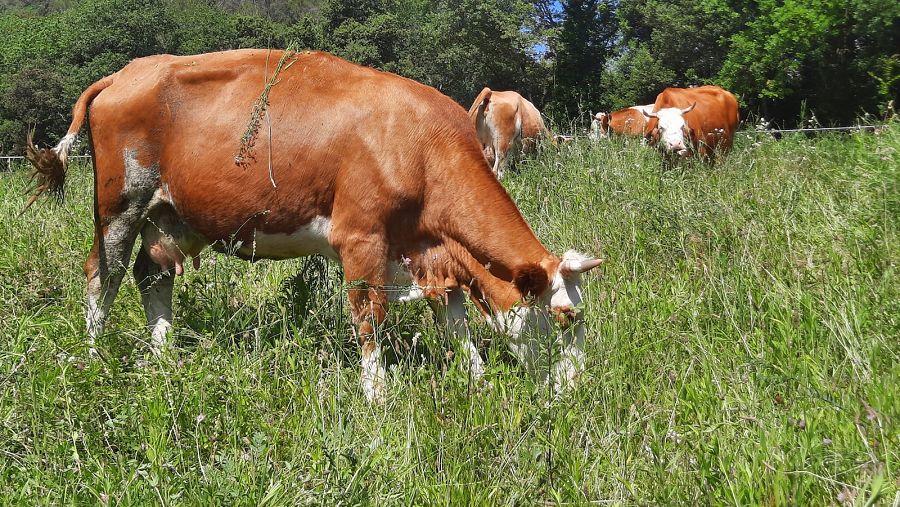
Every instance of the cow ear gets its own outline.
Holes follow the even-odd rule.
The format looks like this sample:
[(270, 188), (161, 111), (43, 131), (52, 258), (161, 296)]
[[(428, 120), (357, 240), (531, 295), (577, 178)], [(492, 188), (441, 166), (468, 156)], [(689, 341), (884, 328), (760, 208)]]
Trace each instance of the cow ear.
[(522, 295), (526, 299), (533, 299), (539, 296), (545, 292), (549, 285), (549, 278), (546, 271), (540, 266), (536, 264), (530, 264), (519, 268), (514, 272), (513, 282), (516, 288)]

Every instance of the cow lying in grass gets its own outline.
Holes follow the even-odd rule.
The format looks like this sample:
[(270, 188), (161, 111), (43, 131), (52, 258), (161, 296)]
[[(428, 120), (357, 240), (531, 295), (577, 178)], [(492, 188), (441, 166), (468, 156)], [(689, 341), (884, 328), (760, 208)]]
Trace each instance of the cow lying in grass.
[[(140, 234), (143, 242), (133, 266), (156, 352), (166, 348), (172, 320), (173, 278), (208, 245), (248, 259), (283, 259), (320, 253), (344, 265), (351, 315), (362, 351), (362, 386), (369, 400), (381, 399), (385, 373), (378, 334), (389, 302), (428, 298), (442, 321), (452, 329), (473, 377), (482, 374), (482, 362), (468, 335), (463, 297), (467, 293), (494, 329), (509, 333), (511, 350), (524, 361), (533, 356), (534, 334), (556, 333), (561, 353), (549, 380), (560, 387), (571, 383), (583, 367), (584, 324), (580, 311), (580, 275), (601, 262), (571, 251), (556, 257), (541, 244), (489, 168), (465, 111), (434, 89), (401, 77), (350, 63), (325, 53), (242, 50), (190, 56), (161, 55), (138, 59), (87, 88), (76, 102), (69, 131), (55, 148), (39, 150), (28, 140), (28, 156), (39, 179), (39, 190), (62, 191), (69, 151), (88, 114), (95, 175), (94, 243), (83, 269), (87, 280), (87, 329), (92, 350), (130, 262), (133, 244)], [(401, 293), (384, 288), (399, 285), (408, 288)]]
[(590, 138), (595, 141), (602, 139), (609, 139), (612, 133), (619, 135), (625, 135), (642, 137), (645, 133), (644, 128), (647, 123), (647, 118), (644, 113), (649, 113), (653, 111), (654, 104), (640, 106), (633, 106), (609, 113), (603, 112), (598, 112), (592, 121), (590, 133)]

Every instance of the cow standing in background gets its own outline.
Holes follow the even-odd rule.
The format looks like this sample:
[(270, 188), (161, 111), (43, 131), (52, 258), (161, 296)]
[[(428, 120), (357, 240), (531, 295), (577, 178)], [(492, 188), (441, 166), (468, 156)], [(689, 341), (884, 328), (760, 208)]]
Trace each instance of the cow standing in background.
[[(584, 367), (584, 323), (579, 311), (581, 274), (601, 262), (571, 251), (560, 257), (550, 253), (538, 240), (507, 193), (491, 173), (465, 111), (435, 89), (395, 75), (352, 64), (326, 53), (241, 50), (190, 56), (160, 55), (137, 59), (87, 88), (75, 104), (69, 132), (55, 148), (39, 150), (28, 139), (28, 157), (35, 169), (40, 190), (62, 192), (70, 149), (88, 114), (95, 179), (93, 247), (84, 266), (87, 283), (87, 329), (92, 350), (131, 261), (132, 248), (138, 236), (143, 237), (133, 269), (151, 332), (154, 352), (167, 347), (172, 313), (173, 280), (190, 257), (198, 268), (200, 251), (208, 245), (246, 259), (284, 259), (320, 253), (342, 264), (347, 282), (350, 313), (361, 348), (362, 386), (369, 401), (381, 399), (385, 373), (380, 344), (387, 303), (427, 298), (439, 320), (450, 330), (473, 378), (482, 374), (482, 362), (467, 332), (465, 293), (495, 329), (508, 333), (512, 351), (532, 371), (542, 368), (531, 361), (543, 336), (555, 333), (561, 350), (549, 380), (558, 388), (570, 384)], [(405, 290), (385, 290), (387, 286), (402, 286)]]
[(712, 161), (716, 150), (726, 153), (731, 149), (734, 134), (739, 124), (738, 102), (733, 94), (717, 86), (708, 85), (694, 88), (667, 88), (657, 96), (652, 113), (643, 113), (649, 118), (646, 127), (648, 139), (653, 143), (658, 143), (659, 147), (668, 154), (675, 154), (684, 157), (696, 152), (703, 160)]
[(515, 161), (519, 155), (533, 153), (543, 138), (555, 143), (554, 139), (545, 125), (541, 114), (533, 104), (515, 91), (493, 91), (486, 86), (477, 97), (469, 110), (469, 118), (474, 125), (486, 159), (496, 177), (500, 178), (511, 161)]
[(645, 136), (645, 128), (648, 119), (644, 113), (649, 113), (653, 111), (654, 104), (639, 106), (634, 106), (609, 113), (601, 112), (596, 113), (591, 126), (590, 138), (595, 141), (610, 138), (611, 132), (621, 135), (638, 136)]

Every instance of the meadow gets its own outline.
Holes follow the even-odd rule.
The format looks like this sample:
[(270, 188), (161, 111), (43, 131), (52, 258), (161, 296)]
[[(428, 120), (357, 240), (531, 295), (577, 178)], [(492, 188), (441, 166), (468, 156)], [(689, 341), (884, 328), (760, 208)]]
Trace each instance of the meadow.
[(176, 283), (176, 352), (162, 360), (149, 355), (143, 313), (133, 278), (126, 279), (99, 347), (102, 359), (88, 360), (83, 312), (84, 278), (81, 267), (92, 241), (92, 174), (88, 165), (71, 166), (64, 203), (40, 200), (20, 218), (27, 178), (23, 169), (0, 176), (0, 504), (201, 505), (437, 505), (702, 504), (771, 505), (900, 505), (900, 282), (900, 123), (873, 134), (772, 137), (740, 132), (732, 155), (714, 167), (688, 163), (663, 172), (657, 152), (623, 139), (598, 145), (581, 139), (524, 162), (503, 181), (540, 239), (557, 254), (571, 247), (606, 258), (606, 264), (586, 277), (587, 369), (577, 388), (556, 397), (509, 358), (504, 341), (469, 312), (486, 361), (487, 386), (471, 385), (423, 303), (394, 307), (387, 324), (394, 356), (384, 405), (368, 405), (359, 386), (358, 350), (352, 339), (340, 269), (319, 258), (253, 264), (205, 251), (200, 271), (190, 269)]

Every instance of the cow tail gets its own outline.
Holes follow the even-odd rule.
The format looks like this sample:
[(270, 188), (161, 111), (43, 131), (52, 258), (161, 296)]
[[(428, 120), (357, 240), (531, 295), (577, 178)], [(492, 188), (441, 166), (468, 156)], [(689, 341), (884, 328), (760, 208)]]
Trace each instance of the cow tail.
[(477, 97), (475, 101), (470, 108), (469, 115), (471, 118), (475, 118), (476, 114), (478, 113), (479, 109), (486, 110), (489, 104), (490, 100), (492, 96), (492, 90), (488, 87), (484, 87)]
[(112, 84), (114, 75), (110, 75), (92, 84), (82, 93), (73, 108), (73, 118), (67, 133), (54, 148), (37, 148), (33, 142), (33, 131), (28, 132), (26, 142), (26, 157), (32, 166), (31, 178), (34, 182), (31, 196), (22, 211), (26, 211), (40, 195), (47, 191), (61, 200), (64, 195), (64, 184), (68, 166), (68, 155), (85, 120), (88, 108), (97, 95), (103, 90)]

